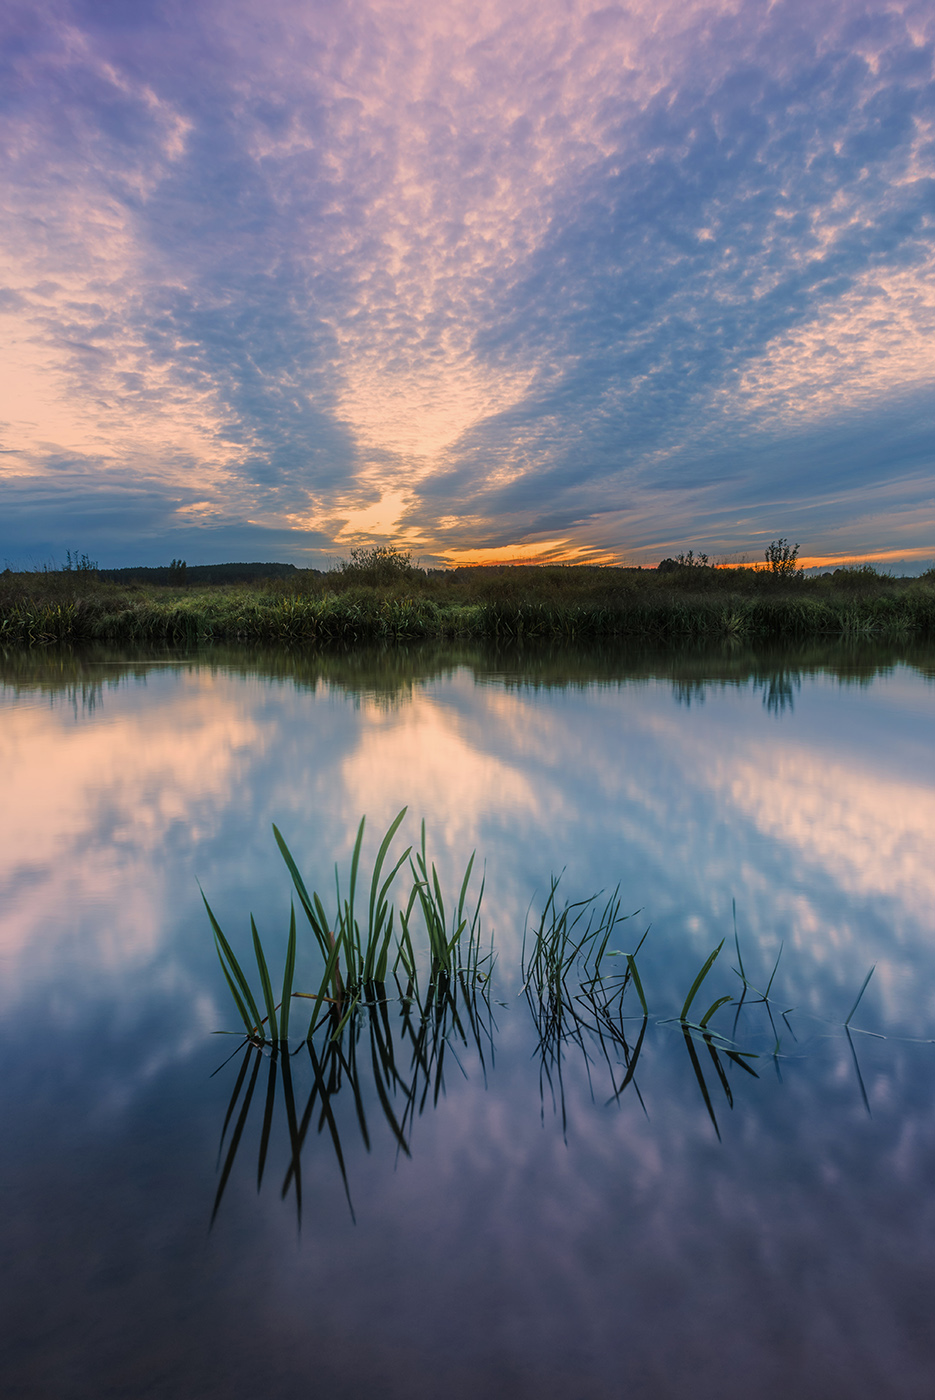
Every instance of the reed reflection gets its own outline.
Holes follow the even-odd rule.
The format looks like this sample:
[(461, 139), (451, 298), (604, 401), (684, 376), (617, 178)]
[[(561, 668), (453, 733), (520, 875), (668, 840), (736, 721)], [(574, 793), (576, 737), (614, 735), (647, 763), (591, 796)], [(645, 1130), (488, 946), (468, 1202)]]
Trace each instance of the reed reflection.
[(324, 685), (354, 696), (368, 696), (393, 704), (405, 704), (417, 687), (449, 676), (464, 667), (480, 682), (495, 682), (506, 687), (558, 689), (650, 679), (671, 681), (675, 698), (689, 707), (715, 688), (750, 685), (763, 692), (764, 708), (781, 713), (790, 707), (804, 677), (827, 676), (844, 685), (866, 686), (903, 665), (930, 681), (935, 677), (931, 642), (880, 642), (865, 638), (830, 638), (753, 647), (745, 644), (690, 641), (662, 645), (631, 639), (611, 645), (590, 644), (505, 646), (455, 642), (412, 645), (308, 648), (216, 645), (199, 650), (93, 646), (88, 648), (0, 649), (0, 682), (15, 700), (38, 694), (52, 702), (63, 699), (74, 713), (93, 713), (119, 692), (164, 668), (178, 675), (225, 674), (268, 681), (285, 681), (311, 692)]
[[(350, 1015), (343, 1004), (332, 1005), (315, 1034), (293, 1051), (285, 1040), (268, 1046), (254, 1041), (241, 1048), (239, 1069), (222, 1128), (219, 1149), (220, 1178), (211, 1217), (214, 1223), (241, 1144), (264, 1059), (268, 1065), (257, 1161), (257, 1190), (262, 1186), (277, 1102), (281, 1103), (288, 1139), (288, 1165), (279, 1191), (283, 1200), (293, 1191), (298, 1224), (302, 1218), (302, 1153), (312, 1127), (317, 1138), (327, 1131), (352, 1218), (354, 1211), (347, 1166), (344, 1108), (353, 1105), (354, 1137), (370, 1152), (374, 1120), (386, 1127), (399, 1152), (409, 1157), (416, 1121), (427, 1109), (436, 1107), (445, 1090), (445, 1076), (452, 1062), (462, 1075), (476, 1067), (487, 1084), (488, 1067), (493, 1064), (495, 1026), (489, 995), (489, 980), (475, 969), (447, 973), (436, 969), (424, 991), (413, 976), (403, 984), (394, 978), (395, 996), (390, 997), (384, 984), (372, 984), (369, 995), (357, 997)], [(311, 1087), (297, 1092), (293, 1070), (296, 1058), (311, 1077)]]
[[(423, 847), (410, 866), (416, 882), (395, 941), (386, 893), (409, 849), (381, 886), (383, 864), (402, 812), (382, 844), (373, 873), (371, 907), (378, 915), (360, 929), (348, 904), (323, 941), (326, 963), (319, 994), (294, 992), (291, 983), (295, 954), (295, 917), (291, 921), (282, 1001), (275, 1005), (264, 951), (252, 926), (268, 1015), (261, 1018), (247, 978), (211, 915), (229, 990), (248, 1027), (223, 1125), (218, 1152), (219, 1180), (210, 1222), (217, 1217), (255, 1102), (260, 1123), (257, 1156), (257, 1191), (262, 1187), (276, 1114), (287, 1139), (287, 1161), (279, 1196), (294, 1194), (297, 1223), (302, 1222), (302, 1155), (310, 1136), (329, 1140), (352, 1218), (354, 1214), (349, 1168), (350, 1141), (370, 1153), (376, 1121), (388, 1132), (398, 1155), (411, 1156), (416, 1119), (439, 1104), (451, 1061), (466, 1079), (478, 1071), (485, 1089), (495, 1058), (497, 1028), (492, 1008), (493, 958), (479, 955), (480, 893), (471, 918), (462, 918), (474, 857), (468, 863), (457, 911), (447, 927), (435, 868), (428, 871)], [(611, 945), (631, 916), (622, 914), (619, 892), (563, 904), (558, 897), (560, 880), (553, 877), (541, 915), (524, 931), (521, 997), (529, 1014), (521, 1045), (537, 1068), (542, 1123), (549, 1100), (568, 1142), (566, 1069), (575, 1067), (574, 1093), (617, 1107), (629, 1089), (646, 1115), (647, 1102), (636, 1076), (649, 1038), (678, 1032), (686, 1053), (687, 1082), (696, 1090), (718, 1141), (723, 1141), (719, 1113), (736, 1109), (738, 1084), (752, 1086), (771, 1063), (781, 1084), (783, 1061), (803, 1058), (818, 1041), (846, 1039), (860, 1100), (871, 1111), (853, 1035), (880, 1035), (852, 1026), (875, 969), (868, 971), (844, 1020), (817, 1017), (786, 1005), (776, 985), (783, 948), (760, 986), (745, 964), (734, 912), (732, 969), (719, 962), (726, 938), (711, 951), (689, 985), (677, 1015), (652, 1013), (637, 961), (649, 929), (629, 953)], [(428, 899), (429, 920), (438, 920), (427, 982), (420, 988), (409, 925), (414, 904)], [(293, 1049), (287, 1037), (290, 999), (314, 995), (315, 1006), (305, 1042)], [(685, 1091), (682, 1083), (657, 1083), (655, 1101)], [(366, 973), (395, 959), (390, 981)], [(712, 980), (727, 973), (731, 990), (718, 987), (711, 1001)], [(304, 893), (302, 902), (324, 917), (321, 901)], [(286, 848), (285, 855), (297, 889), (302, 882)], [(342, 948), (346, 953), (346, 977), (338, 964)], [(296, 1070), (303, 1071), (303, 1088), (296, 1087)]]

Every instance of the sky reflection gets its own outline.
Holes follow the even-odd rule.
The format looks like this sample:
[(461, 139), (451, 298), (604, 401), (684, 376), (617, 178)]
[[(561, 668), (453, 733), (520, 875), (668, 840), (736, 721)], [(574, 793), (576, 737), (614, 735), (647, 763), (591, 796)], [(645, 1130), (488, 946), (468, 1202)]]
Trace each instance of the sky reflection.
[[(651, 1396), (737, 1397), (926, 1395), (935, 1359), (927, 1313), (935, 1238), (932, 1046), (856, 1036), (867, 1108), (840, 1025), (871, 962), (878, 964), (856, 1020), (866, 1029), (921, 1036), (935, 1033), (931, 884), (925, 841), (933, 820), (933, 685), (920, 666), (898, 666), (860, 687), (803, 669), (791, 708), (771, 711), (754, 681), (695, 685), (685, 706), (685, 674), (547, 687), (502, 667), (434, 664), (395, 689), (319, 675), (311, 685), (267, 676), (246, 657), (230, 663), (108, 669), (101, 689), (57, 690), (39, 661), (33, 689), (21, 665), (0, 690), (2, 757), (14, 798), (0, 814), (6, 1072), (0, 1084), (6, 1150), (1, 1158), (0, 1304), (4, 1374), (11, 1387), (71, 1400), (107, 1393), (234, 1397), (319, 1383), (346, 1400), (367, 1393), (435, 1400), (440, 1373), (451, 1396), (611, 1400), (625, 1386)], [(469, 1045), (446, 1069), (444, 1094), (414, 1122), (406, 1158), (365, 1083), (371, 1152), (364, 1151), (352, 1095), (339, 1104), (355, 1226), (329, 1137), (313, 1115), (303, 1155), (303, 1233), (279, 1189), (290, 1160), (289, 1131), (277, 1107), (262, 1190), (255, 1193), (267, 1064), (213, 1231), (205, 1238), (218, 1183), (218, 1141), (238, 1062), (209, 1077), (236, 1042), (207, 1033), (234, 1024), (195, 882), (200, 879), (223, 923), (242, 942), (250, 907), (272, 946), (285, 934), (289, 894), (268, 823), (281, 824), (311, 880), (326, 888), (333, 857), (345, 860), (362, 809), (375, 835), (406, 800), (451, 872), (473, 844), (487, 860), (486, 926), (495, 926), (501, 953), (486, 1077)], [(733, 1111), (717, 1097), (719, 1145), (677, 1027), (654, 1024), (641, 1052), (638, 1081), (646, 1112), (628, 1087), (614, 1107), (608, 1067), (569, 1048), (563, 1066), (567, 1123), (541, 1088), (527, 1005), (518, 995), (518, 943), (529, 898), (564, 864), (569, 896), (620, 881), (626, 907), (644, 911), (620, 932), (626, 949), (653, 923), (640, 962), (654, 1010), (674, 1015), (701, 960), (730, 929), (733, 898), (747, 972), (764, 981), (785, 938), (777, 985), (799, 1010), (776, 1073), (762, 1029), (746, 1031), (767, 1054), (758, 1079), (732, 1073)], [(726, 947), (705, 996), (738, 989)], [(298, 1103), (311, 1088), (307, 1055), (293, 1061)]]
[(485, 920), (496, 929), (504, 968), (515, 968), (527, 904), (562, 869), (569, 898), (620, 885), (625, 906), (654, 928), (645, 953), (670, 977), (672, 955), (702, 957), (730, 928), (731, 901), (736, 900), (741, 930), (765, 961), (786, 941), (791, 985), (804, 998), (819, 968), (822, 991), (849, 987), (875, 959), (884, 960), (874, 990), (886, 1000), (885, 1016), (922, 1020), (934, 1007), (919, 965), (930, 966), (929, 923), (934, 891), (929, 854), (935, 807), (930, 683), (906, 669), (859, 690), (822, 677), (803, 679), (792, 712), (771, 714), (751, 687), (710, 687), (686, 710), (670, 682), (639, 680), (589, 689), (478, 685), (466, 668), (419, 684), (397, 702), (319, 684), (314, 691), (196, 666), (145, 670), (78, 713), (54, 698), (44, 706), (5, 699), (2, 742), (7, 785), (0, 877), (9, 908), (2, 942), (9, 1005), (35, 990), (37, 979), (114, 990), (130, 976), (147, 996), (154, 968), (187, 978), (182, 930), (200, 929), (199, 880), (225, 926), (242, 927), (245, 908), (253, 908), (262, 927), (284, 930), (289, 896), (269, 830), (277, 822), (312, 881), (328, 890), (334, 859), (346, 864), (359, 816), (367, 813), (370, 846), (405, 804), (411, 841), (425, 816), (431, 848), (450, 879), (475, 847), (489, 870)]

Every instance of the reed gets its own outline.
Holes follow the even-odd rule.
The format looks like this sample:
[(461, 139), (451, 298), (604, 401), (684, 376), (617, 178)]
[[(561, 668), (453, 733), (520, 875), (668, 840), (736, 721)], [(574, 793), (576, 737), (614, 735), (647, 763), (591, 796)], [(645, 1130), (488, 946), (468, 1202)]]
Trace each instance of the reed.
[[(467, 1051), (485, 1079), (495, 1059), (495, 1028), (490, 1000), (493, 948), (482, 943), (480, 916), (485, 880), (472, 896), (475, 854), (468, 859), (454, 899), (447, 900), (436, 864), (429, 858), (424, 821), (418, 846), (392, 853), (407, 811), (402, 808), (383, 835), (367, 878), (361, 872), (366, 820), (359, 823), (345, 882), (336, 867), (333, 912), (316, 892), (311, 893), (280, 830), (273, 831), (294, 889), (281, 983), (273, 980), (269, 959), (252, 914), (250, 932), (255, 974), (249, 977), (205, 899), (221, 968), (243, 1026), (245, 1051), (224, 1121), (219, 1149), (220, 1176), (212, 1218), (217, 1214), (254, 1101), (264, 1054), (268, 1059), (257, 1163), (257, 1187), (263, 1181), (277, 1102), (283, 1106), (290, 1153), (280, 1194), (294, 1192), (299, 1221), (302, 1210), (301, 1156), (313, 1125), (330, 1139), (352, 1215), (353, 1207), (345, 1153), (347, 1105), (365, 1149), (370, 1150), (375, 1109), (400, 1153), (409, 1157), (416, 1119), (441, 1099), (449, 1063), (467, 1073), (458, 1050)], [(542, 1115), (549, 1097), (567, 1136), (565, 1065), (570, 1054), (581, 1058), (593, 1095), (604, 1073), (611, 1088), (605, 1104), (619, 1104), (628, 1089), (646, 1111), (638, 1076), (652, 1009), (637, 962), (648, 928), (629, 952), (611, 945), (632, 915), (623, 915), (619, 890), (571, 902), (560, 900), (560, 877), (553, 876), (539, 918), (526, 921), (522, 945), (522, 988), (533, 1028)], [(795, 1038), (789, 1018), (795, 1010), (773, 1000), (782, 946), (760, 991), (744, 963), (734, 907), (734, 940), (740, 996), (722, 992), (705, 1005), (704, 989), (719, 963), (725, 938), (708, 954), (686, 990), (677, 1013), (655, 1021), (678, 1029), (702, 1103), (720, 1141), (719, 1105), (736, 1106), (730, 1071), (741, 1070), (746, 1083), (759, 1077), (754, 1064), (764, 1052), (743, 1048), (736, 1037), (742, 1009), (764, 1019), (746, 1030), (773, 1039), (772, 1061), (781, 1079), (779, 1019)], [(303, 912), (321, 965), (316, 989), (298, 992), (294, 986), (298, 936), (296, 901)], [(844, 1021), (833, 1022), (847, 1039), (863, 1104), (871, 1111), (855, 1048), (852, 1023), (873, 975), (870, 968)], [(296, 997), (313, 1001), (311, 1016), (299, 1048), (290, 1047), (290, 1010)], [(302, 1108), (293, 1080), (293, 1059), (304, 1054), (312, 1081)], [(731, 1032), (715, 1028), (715, 1017), (730, 1003), (736, 1008)], [(397, 904), (393, 892), (402, 876), (409, 876), (408, 895)]]
[[(524, 929), (522, 952), (523, 992), (535, 1028), (541, 1101), (543, 1108), (547, 1089), (555, 1111), (560, 1111), (563, 1135), (567, 1129), (563, 1066), (568, 1047), (575, 1047), (590, 1067), (589, 1042), (597, 1046), (609, 1069), (616, 1099), (634, 1079), (648, 1014), (645, 996), (635, 961), (645, 939), (645, 932), (631, 955), (607, 947), (618, 926), (632, 916), (621, 914), (619, 887), (602, 903), (600, 894), (574, 902), (558, 903), (559, 877), (552, 876), (548, 895), (537, 923)], [(625, 1024), (624, 995), (631, 984), (636, 991), (642, 1008), (642, 1026), (636, 1046), (632, 1052)], [(622, 1085), (616, 1086), (613, 1057), (619, 1052), (623, 1055), (626, 1070)], [(604, 963), (605, 957), (625, 957), (623, 973), (607, 973)]]
[(370, 558), (324, 574), (309, 570), (251, 583), (185, 585), (179, 576), (167, 584), (108, 581), (92, 569), (0, 574), (0, 643), (28, 647), (105, 642), (186, 646), (234, 641), (322, 649), (369, 644), (393, 645), (458, 637), (504, 644), (578, 644), (623, 637), (666, 644), (717, 641), (763, 643), (819, 637), (905, 641), (935, 634), (935, 576), (895, 579), (866, 568), (807, 578), (764, 570), (679, 566), (668, 569), (524, 566), (442, 570), (418, 569), (405, 559)]
[[(334, 1032), (340, 1032), (362, 1002), (382, 999), (387, 978), (401, 968), (410, 985), (417, 985), (420, 971), (428, 971), (430, 986), (442, 978), (462, 977), (475, 980), (489, 976), (494, 950), (482, 948), (480, 916), (484, 879), (475, 900), (470, 893), (475, 854), (468, 861), (449, 915), (436, 864), (428, 859), (424, 821), (420, 846), (414, 856), (410, 845), (390, 863), (389, 852), (408, 809), (402, 808), (382, 838), (371, 873), (366, 904), (361, 901), (361, 855), (367, 819), (360, 821), (345, 885), (335, 865), (335, 904), (330, 915), (320, 894), (309, 890), (291, 851), (277, 825), (272, 830), (322, 963), (316, 990), (295, 991), (296, 917), (293, 903), (279, 1000), (274, 995), (267, 956), (252, 913), (249, 921), (259, 986), (257, 994), (202, 891), (222, 970), (248, 1038), (256, 1043), (288, 1041), (291, 1002), (298, 997), (313, 1002), (305, 1038), (310, 1042), (323, 1016), (341, 1012)], [(398, 909), (393, 901), (393, 887), (407, 862), (413, 880), (406, 903)], [(425, 940), (418, 936), (419, 914)]]

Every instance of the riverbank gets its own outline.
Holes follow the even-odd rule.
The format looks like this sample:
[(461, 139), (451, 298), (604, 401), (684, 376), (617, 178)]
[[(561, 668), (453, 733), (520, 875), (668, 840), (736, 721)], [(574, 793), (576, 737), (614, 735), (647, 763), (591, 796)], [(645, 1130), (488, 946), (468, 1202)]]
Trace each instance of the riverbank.
[(319, 647), (428, 640), (545, 641), (566, 642), (630, 637), (665, 641), (688, 638), (741, 640), (756, 643), (812, 637), (862, 637), (880, 639), (919, 639), (935, 635), (935, 577), (893, 578), (863, 567), (808, 578), (753, 570), (686, 567), (663, 570), (531, 566), (428, 571), (407, 567), (382, 577), (348, 567), (326, 574), (298, 571), (289, 578), (238, 585), (170, 586), (106, 583), (87, 570), (0, 575), (0, 644), (23, 646), (107, 643), (189, 646), (215, 642), (240, 642)]

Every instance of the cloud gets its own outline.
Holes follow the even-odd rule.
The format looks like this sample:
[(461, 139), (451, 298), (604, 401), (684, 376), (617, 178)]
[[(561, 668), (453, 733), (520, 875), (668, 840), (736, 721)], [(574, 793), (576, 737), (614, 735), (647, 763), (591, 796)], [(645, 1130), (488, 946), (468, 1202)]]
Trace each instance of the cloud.
[[(394, 533), (426, 552), (527, 544), (543, 535), (575, 547), (657, 553), (676, 499), (692, 539), (699, 491), (715, 547), (741, 549), (759, 532), (786, 532), (793, 507), (812, 524), (808, 553), (823, 549), (830, 523), (813, 499), (826, 439), (840, 439), (835, 524), (863, 541), (862, 500), (895, 476), (894, 513), (909, 500), (899, 481), (932, 471), (931, 364), (935, 118), (932, 15), (915, 3), (879, 11), (856, 0), (821, 3), (649, 5), (627, 9), (555, 3), (445, 7), (410, 3), (264, 4), (103, 6), (49, 1), (9, 6), (3, 32), (5, 147), (0, 315), (4, 325), (1, 420), (4, 475), (47, 479), (73, 456), (163, 491), (169, 532), (182, 527), (178, 501), (206, 500), (233, 530), (312, 530), (312, 548)], [(885, 446), (894, 418), (915, 442), (908, 469)], [(56, 538), (62, 513), (36, 499), (36, 536)], [(848, 465), (843, 449), (859, 415), (862, 450)]]

